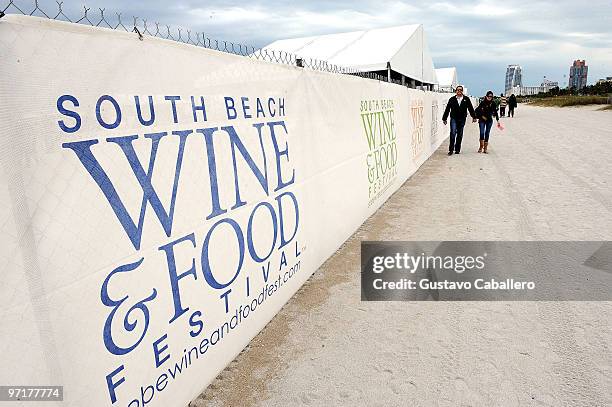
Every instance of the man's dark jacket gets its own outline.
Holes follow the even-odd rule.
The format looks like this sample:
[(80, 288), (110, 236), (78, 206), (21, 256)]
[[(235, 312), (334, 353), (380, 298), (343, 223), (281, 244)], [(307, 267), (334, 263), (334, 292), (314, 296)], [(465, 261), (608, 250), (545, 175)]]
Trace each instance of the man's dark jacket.
[(513, 95), (511, 95), (508, 100), (508, 104), (510, 108), (516, 108), (517, 106), (517, 100), (515, 96)]
[(450, 113), (451, 120), (452, 119), (463, 121), (466, 119), (468, 110), (470, 114), (474, 119), (475, 116), (474, 109), (470, 99), (464, 95), (460, 106), (457, 100), (456, 96), (452, 96), (449, 100), (443, 115), (443, 121), (446, 121)]

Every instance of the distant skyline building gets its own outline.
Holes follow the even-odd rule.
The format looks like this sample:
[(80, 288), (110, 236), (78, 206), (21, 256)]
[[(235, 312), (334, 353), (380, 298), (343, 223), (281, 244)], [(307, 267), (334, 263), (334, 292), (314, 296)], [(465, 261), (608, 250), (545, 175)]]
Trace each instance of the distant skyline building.
[(527, 96), (536, 95), (541, 92), (542, 87), (538, 86), (516, 86), (511, 88), (511, 89), (507, 91), (507, 94), (513, 94), (517, 96)]
[(545, 78), (541, 84), (541, 86), (544, 90), (544, 92), (548, 92), (551, 89), (557, 87), (559, 87), (559, 83), (556, 81), (551, 81)]
[(505, 82), (505, 94), (509, 93), (515, 87), (522, 87), (522, 69), (520, 65), (509, 65), (507, 68)]
[(559, 87), (559, 83), (555, 81), (551, 81), (545, 78), (544, 79), (540, 86), (514, 86), (506, 93), (510, 94), (514, 94), (517, 96), (529, 96), (536, 95), (540, 93), (546, 93), (555, 87)]
[(601, 84), (609, 82), (612, 82), (612, 77), (606, 77), (604, 80), (603, 78), (598, 80), (597, 83), (597, 84)]
[(588, 67), (586, 64), (585, 60), (575, 60), (570, 68), (570, 74), (568, 88), (574, 88), (579, 90), (587, 86)]

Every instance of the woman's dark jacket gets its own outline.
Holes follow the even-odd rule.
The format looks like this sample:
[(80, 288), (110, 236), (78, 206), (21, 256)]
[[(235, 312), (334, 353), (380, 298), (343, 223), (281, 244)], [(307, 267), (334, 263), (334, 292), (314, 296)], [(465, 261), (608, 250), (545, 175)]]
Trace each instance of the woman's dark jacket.
[(492, 120), (494, 116), (498, 121), (499, 119), (496, 105), (493, 100), (489, 101), (485, 99), (477, 107), (475, 112), (479, 122)]

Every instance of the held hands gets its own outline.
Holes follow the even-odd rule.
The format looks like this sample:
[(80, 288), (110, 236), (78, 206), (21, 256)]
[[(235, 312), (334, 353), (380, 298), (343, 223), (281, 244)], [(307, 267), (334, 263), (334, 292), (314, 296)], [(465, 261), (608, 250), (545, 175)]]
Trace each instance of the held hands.
[(477, 122), (477, 118), (473, 117), (472, 120), (473, 123)]
[(447, 121), (445, 120), (443, 120), (443, 124), (446, 125), (447, 125)]

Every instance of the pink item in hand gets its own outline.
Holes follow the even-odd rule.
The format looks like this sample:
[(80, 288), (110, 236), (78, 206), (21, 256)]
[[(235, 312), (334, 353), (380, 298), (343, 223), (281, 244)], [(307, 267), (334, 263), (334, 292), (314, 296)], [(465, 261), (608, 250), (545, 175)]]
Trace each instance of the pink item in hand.
[(500, 123), (502, 122), (498, 122), (497, 124), (497, 128), (503, 131), (504, 130), (504, 126)]

